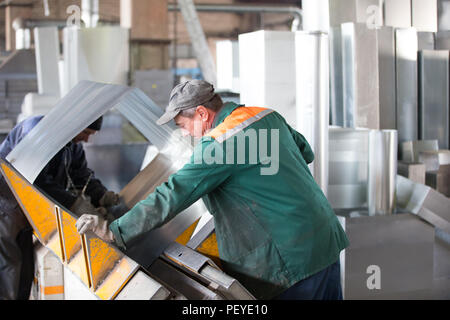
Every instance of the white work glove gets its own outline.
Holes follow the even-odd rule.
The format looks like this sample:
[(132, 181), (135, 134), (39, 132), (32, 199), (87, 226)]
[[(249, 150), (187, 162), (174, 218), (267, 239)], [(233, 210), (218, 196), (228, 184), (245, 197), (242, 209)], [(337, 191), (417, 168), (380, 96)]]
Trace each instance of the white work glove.
[(82, 235), (86, 233), (87, 231), (91, 231), (98, 236), (98, 237), (106, 242), (110, 243), (114, 242), (114, 237), (113, 233), (109, 229), (109, 225), (107, 220), (97, 215), (84, 214), (77, 220), (76, 225), (78, 233)]
[(106, 208), (116, 205), (119, 203), (119, 195), (112, 191), (106, 191), (105, 193), (99, 201), (99, 205)]

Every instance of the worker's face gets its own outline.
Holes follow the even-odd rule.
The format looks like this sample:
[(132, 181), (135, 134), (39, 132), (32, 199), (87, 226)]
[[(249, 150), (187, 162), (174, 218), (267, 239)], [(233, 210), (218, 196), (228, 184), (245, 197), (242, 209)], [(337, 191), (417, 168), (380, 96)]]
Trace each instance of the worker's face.
[(78, 143), (84, 141), (84, 142), (88, 142), (90, 136), (96, 133), (96, 131), (92, 129), (88, 128), (86, 128), (75, 137), (71, 140), (75, 143)]
[(193, 117), (191, 118), (178, 115), (174, 118), (176, 125), (182, 130), (183, 136), (189, 135), (195, 138), (200, 138), (211, 128), (215, 113), (208, 109), (203, 106), (198, 106)]

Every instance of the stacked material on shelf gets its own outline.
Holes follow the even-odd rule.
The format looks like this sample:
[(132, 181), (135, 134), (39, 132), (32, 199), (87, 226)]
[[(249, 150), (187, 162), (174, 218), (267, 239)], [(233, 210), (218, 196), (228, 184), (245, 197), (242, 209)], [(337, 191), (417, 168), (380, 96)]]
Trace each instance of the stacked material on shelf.
[(368, 208), (370, 215), (391, 214), (395, 212), (395, 191), (397, 168), (397, 132), (393, 130), (375, 130), (340, 128), (330, 128), (329, 179), (328, 198), (334, 209), (347, 209)]

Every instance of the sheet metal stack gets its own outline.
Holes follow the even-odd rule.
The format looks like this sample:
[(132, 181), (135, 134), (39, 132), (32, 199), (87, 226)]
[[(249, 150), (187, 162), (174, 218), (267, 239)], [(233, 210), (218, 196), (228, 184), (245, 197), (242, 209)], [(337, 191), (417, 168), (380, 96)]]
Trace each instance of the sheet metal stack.
[[(329, 199), (333, 206), (341, 209), (366, 208), (370, 214), (392, 214), (395, 210), (395, 187), (397, 148), (397, 139), (395, 105), (395, 61), (394, 32), (393, 28), (369, 29), (365, 23), (348, 22), (331, 28), (330, 36), (331, 56), (331, 123), (344, 129), (335, 128), (330, 130), (330, 147), (335, 142), (339, 144), (339, 149), (330, 149), (330, 175)], [(363, 162), (351, 160), (342, 153), (343, 150), (359, 153), (359, 160), (363, 156), (368, 158)], [(349, 186), (354, 189), (352, 196), (344, 195), (350, 193)], [(358, 172), (358, 175), (349, 175), (344, 172)], [(355, 148), (355, 141), (360, 141), (359, 147)], [(344, 163), (347, 169), (341, 168)], [(367, 157), (370, 151), (371, 156)]]
[(240, 91), (239, 82), (239, 45), (238, 41), (230, 40), (216, 41), (216, 54), (217, 76), (217, 82), (216, 89), (225, 91), (238, 92)]
[[(378, 1), (330, 1), (330, 124), (347, 129), (345, 134), (361, 129), (379, 129), (379, 133), (371, 132), (367, 150), (372, 150), (368, 162), (367, 193), (363, 207), (367, 207), (369, 212), (380, 212), (374, 203), (380, 204), (379, 199), (395, 199), (395, 188), (381, 188), (383, 179), (375, 160), (370, 161), (371, 157), (382, 159), (383, 147), (375, 147), (375, 141), (381, 141), (382, 131), (386, 134), (391, 130), (397, 131), (398, 152), (393, 148), (383, 149), (396, 154), (386, 155), (388, 159), (400, 159), (398, 170), (408, 177), (415, 177), (416, 181), (426, 182), (445, 193), (443, 183), (445, 175), (444, 164), (440, 165), (435, 155), (422, 153), (421, 158), (407, 159), (402, 155), (402, 143), (436, 139), (439, 143), (437, 150), (445, 150), (449, 148), (449, 50), (437, 50), (437, 32), (444, 32), (437, 27), (442, 25), (438, 10), (437, 1), (409, 0), (385, 0), (383, 5)], [(340, 184), (336, 178), (342, 175), (342, 168), (338, 169), (335, 164), (339, 162), (338, 154), (330, 149), (330, 199), (340, 208), (348, 208), (355, 204), (350, 196), (339, 198), (339, 205), (335, 201), (338, 194), (333, 194)], [(353, 142), (350, 138), (339, 141), (341, 150), (351, 150)], [(338, 128), (330, 130), (330, 141), (338, 138)], [(394, 170), (388, 170), (394, 181), (397, 171), (396, 165)], [(383, 160), (387, 168), (391, 167), (388, 160)], [(385, 194), (377, 194), (377, 188)], [(385, 213), (394, 212), (389, 210), (381, 210)], [(346, 198), (349, 203), (342, 203)]]
[[(448, 263), (449, 251), (441, 249), (438, 234), (450, 235), (449, 200), (448, 196), (450, 152), (448, 148), (449, 140), (449, 70), (450, 28), (447, 15), (441, 13), (436, 0), (393, 0), (375, 1), (329, 0), (330, 30), (330, 101), (329, 176), (328, 199), (335, 209), (350, 240), (350, 246), (341, 253), (342, 279), (344, 298), (370, 299), (427, 298), (447, 299), (450, 293), (448, 285)], [(368, 277), (378, 266), (382, 270), (382, 279), (379, 288), (369, 288)], [(450, 1), (441, 1), (449, 4), (447, 13), (450, 13)]]
[(342, 35), (340, 27), (330, 27), (329, 33), (330, 49), (330, 123), (336, 126), (344, 127), (344, 112), (343, 103), (344, 99), (343, 94), (343, 81), (342, 77), (343, 73), (342, 52)]
[(449, 51), (439, 50), (424, 50), (419, 52), (419, 88), (420, 92), (419, 107), (419, 136), (421, 140), (428, 140), (437, 139), (440, 149), (449, 149), (449, 103), (450, 105), (449, 92), (450, 85), (449, 76)]
[(397, 165), (397, 130), (375, 130), (340, 128), (334, 127), (330, 129), (329, 178), (328, 198), (333, 207), (337, 209), (357, 209), (367, 211), (369, 215), (378, 215), (391, 214), (395, 212), (395, 192)]
[(417, 163), (422, 164), (425, 170), (421, 172), (420, 178), (416, 175), (417, 179), (412, 179), (407, 174), (398, 173), (416, 182), (419, 182), (427, 185), (444, 195), (450, 198), (450, 151), (446, 149), (439, 149), (438, 140), (423, 140), (419, 141), (404, 142), (401, 146), (402, 150), (402, 161), (403, 165), (408, 167), (417, 166)]
[[(118, 26), (101, 26), (103, 27), (89, 28), (66, 27), (63, 31), (64, 42), (64, 56), (62, 82), (61, 88), (63, 96), (69, 92), (79, 81), (85, 80), (124, 85), (128, 83), (129, 59), (129, 30)], [(98, 45), (98, 39), (102, 39), (101, 46)]]
[(329, 175), (328, 198), (333, 208), (340, 209), (347, 209), (367, 207), (368, 164), (369, 139), (369, 130), (365, 129), (357, 129), (337, 128), (330, 128), (329, 145)]
[(46, 115), (52, 107), (56, 104), (60, 97), (61, 92), (60, 87), (59, 66), (60, 46), (58, 34), (58, 29), (55, 25), (54, 27), (44, 27), (34, 28), (34, 35), (37, 77), (38, 83), (38, 88), (37, 92), (29, 92), (25, 97), (22, 104), (22, 111), (18, 118), (18, 122), (31, 116), (38, 115)]
[(385, 12), (385, 25), (391, 26), (397, 28), (405, 28), (411, 26), (411, 0), (384, 0)]
[(395, 31), (393, 27), (383, 26), (376, 30), (377, 34), (378, 50), (378, 63), (379, 67), (378, 72), (379, 83), (380, 121), (380, 129), (396, 129), (397, 117), (395, 108), (397, 96), (395, 88), (396, 88), (396, 72), (395, 49)]
[(239, 35), (239, 41), (240, 97), (241, 103), (250, 106), (257, 106), (271, 108), (280, 113), (292, 127), (303, 134), (309, 142), (315, 154), (315, 160), (310, 169), (316, 181), (326, 195), (327, 194), (328, 180), (328, 136), (329, 102), (329, 78), (328, 37), (325, 33), (317, 32), (258, 31)]
[(5, 129), (2, 133), (11, 129), (16, 123), (17, 117), (21, 111), (21, 106), (25, 95), (29, 92), (37, 91), (36, 63), (34, 50), (18, 50), (10, 54), (10, 55), (0, 66), (0, 127)]
[(397, 129), (399, 133), (399, 142), (417, 140), (418, 136), (418, 104), (417, 81), (417, 54), (418, 48), (417, 35), (417, 31), (412, 28), (396, 29), (396, 82), (397, 102), (396, 106), (397, 122)]
[(371, 130), (369, 134), (369, 152), (368, 185), (367, 196), (369, 215), (378, 215), (391, 214), (395, 212), (396, 201), (395, 196), (397, 165), (397, 130)]
[(359, 128), (380, 129), (379, 92), (377, 31), (369, 29), (365, 24), (345, 23), (341, 25), (343, 50), (342, 53), (343, 64), (344, 120), (345, 127), (352, 128)]
[(395, 105), (396, 101), (395, 78), (395, 48), (394, 29), (390, 27), (381, 27), (377, 29), (369, 29), (365, 23), (344, 23), (344, 24), (330, 28), (330, 60), (331, 66), (330, 70), (331, 86), (331, 124), (338, 126), (353, 128), (358, 127), (376, 129), (396, 129), (396, 120)]
[[(362, 23), (366, 23), (368, 19), (368, 12), (370, 12), (371, 17), (375, 19), (379, 23), (381, 23), (382, 17), (381, 12), (374, 12), (372, 9), (375, 7), (382, 8), (382, 0), (329, 0), (330, 26), (337, 26), (343, 23), (347, 22)], [(373, 16), (374, 13), (377, 16)]]
[(266, 31), (263, 30), (239, 35), (240, 90), (242, 103), (248, 106), (257, 106), (275, 109), (286, 118), (287, 122), (293, 127), (296, 128), (296, 85), (295, 62), (295, 33), (288, 31)]
[(315, 161), (310, 165), (310, 169), (317, 183), (321, 188), (325, 195), (327, 195), (328, 181), (328, 164), (329, 136), (328, 132), (329, 116), (329, 58), (328, 54), (329, 48), (328, 34), (320, 32), (297, 32), (295, 40), (296, 66), (296, 81), (297, 85), (296, 90), (296, 118), (297, 130), (303, 134), (311, 146), (315, 154)]

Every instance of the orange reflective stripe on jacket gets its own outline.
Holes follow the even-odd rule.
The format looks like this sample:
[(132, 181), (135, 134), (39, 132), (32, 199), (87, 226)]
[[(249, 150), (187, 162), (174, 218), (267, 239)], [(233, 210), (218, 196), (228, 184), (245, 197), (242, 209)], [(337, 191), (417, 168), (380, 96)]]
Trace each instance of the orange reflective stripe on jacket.
[(258, 107), (239, 107), (232, 112), (225, 120), (210, 132), (206, 135), (214, 138), (217, 142), (221, 143), (238, 132), (241, 131), (253, 123), (261, 119), (265, 116), (273, 112), (274, 110)]

